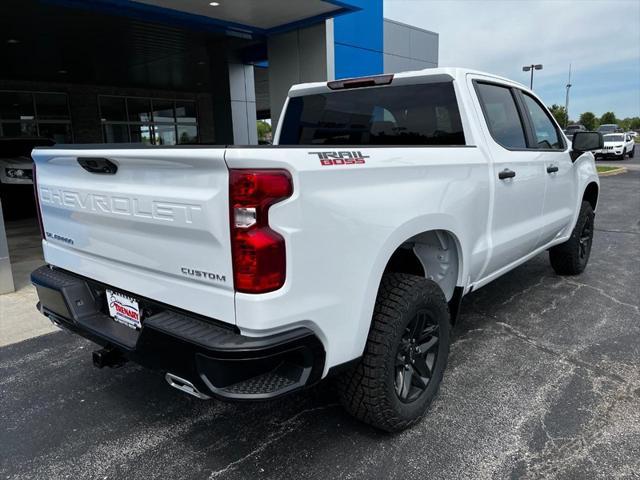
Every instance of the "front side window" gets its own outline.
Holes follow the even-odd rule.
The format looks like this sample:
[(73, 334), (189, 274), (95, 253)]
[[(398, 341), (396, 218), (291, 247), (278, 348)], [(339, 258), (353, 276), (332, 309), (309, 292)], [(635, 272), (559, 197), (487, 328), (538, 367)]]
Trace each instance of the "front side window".
[(510, 88), (491, 84), (477, 83), (477, 90), (479, 98), (483, 108), (485, 118), (492, 136), (499, 144), (506, 148), (517, 149), (523, 149), (527, 147), (525, 137), (524, 128), (519, 114)]
[(279, 143), (283, 145), (414, 145), (418, 146), (439, 145), (466, 145), (459, 111), (452, 82), (431, 84), (376, 87), (336, 91), (290, 98), (283, 122)]
[(537, 148), (546, 149), (563, 149), (564, 147), (554, 123), (546, 112), (534, 98), (523, 92), (524, 102), (532, 122)]

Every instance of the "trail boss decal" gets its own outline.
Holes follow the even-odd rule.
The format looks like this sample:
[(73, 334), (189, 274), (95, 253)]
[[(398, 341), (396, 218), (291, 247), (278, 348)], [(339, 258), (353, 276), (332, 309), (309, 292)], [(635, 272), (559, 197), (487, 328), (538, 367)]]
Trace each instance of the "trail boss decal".
[(320, 161), (321, 165), (325, 166), (346, 165), (365, 164), (365, 159), (371, 157), (363, 155), (361, 151), (327, 151), (325, 152), (308, 152), (309, 155), (317, 155)]

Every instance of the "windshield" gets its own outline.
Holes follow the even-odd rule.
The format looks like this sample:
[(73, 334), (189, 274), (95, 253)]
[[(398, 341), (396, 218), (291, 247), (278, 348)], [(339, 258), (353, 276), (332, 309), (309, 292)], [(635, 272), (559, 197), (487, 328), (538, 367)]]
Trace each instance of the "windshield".
[(459, 111), (452, 82), (430, 84), (375, 87), (336, 91), (290, 98), (282, 125), (279, 144), (286, 145), (466, 145)]
[(611, 132), (616, 130), (618, 128), (617, 125), (603, 125), (599, 127), (598, 131), (603, 132), (611, 131)]
[(604, 136), (604, 141), (607, 142), (622, 142), (624, 138), (623, 135), (606, 135), (608, 136)]
[(575, 130), (581, 130), (581, 126), (579, 125), (571, 125), (567, 126), (567, 128), (568, 131)]

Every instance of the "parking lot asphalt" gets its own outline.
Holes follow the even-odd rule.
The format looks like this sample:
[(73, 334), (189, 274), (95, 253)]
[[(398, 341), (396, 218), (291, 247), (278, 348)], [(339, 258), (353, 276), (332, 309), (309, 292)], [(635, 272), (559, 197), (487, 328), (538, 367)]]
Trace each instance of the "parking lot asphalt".
[(603, 178), (591, 262), (581, 277), (556, 277), (544, 253), (465, 299), (440, 394), (419, 426), (394, 436), (378, 432), (350, 418), (337, 404), (329, 385), (324, 384), (280, 401), (250, 404), (231, 404), (193, 399), (167, 386), (161, 375), (130, 364), (117, 370), (93, 368), (91, 360), (92, 343), (60, 331), (0, 348), (0, 477), (13, 479), (112, 478), (204, 478), (219, 479), (274, 478), (450, 478), (640, 478), (640, 171), (631, 170), (626, 174)]

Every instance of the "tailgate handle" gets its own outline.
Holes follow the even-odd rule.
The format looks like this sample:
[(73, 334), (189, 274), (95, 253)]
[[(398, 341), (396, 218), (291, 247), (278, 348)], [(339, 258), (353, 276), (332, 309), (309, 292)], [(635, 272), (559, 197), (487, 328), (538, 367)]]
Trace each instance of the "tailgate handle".
[(78, 157), (77, 161), (85, 170), (91, 173), (102, 174), (110, 174), (112, 175), (116, 173), (118, 168), (116, 164), (109, 160), (105, 158), (95, 157)]

